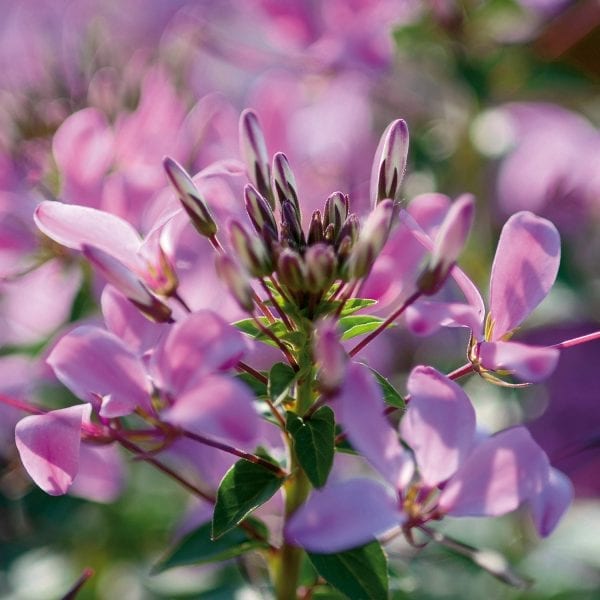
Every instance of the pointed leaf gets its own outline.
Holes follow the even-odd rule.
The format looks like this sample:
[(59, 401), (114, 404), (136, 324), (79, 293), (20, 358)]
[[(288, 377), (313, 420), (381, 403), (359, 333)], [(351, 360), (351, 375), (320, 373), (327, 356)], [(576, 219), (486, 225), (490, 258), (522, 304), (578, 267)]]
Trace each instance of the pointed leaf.
[(362, 600), (369, 599), (378, 600), (388, 597), (388, 583), (387, 558), (379, 543), (375, 541), (358, 548), (335, 554), (308, 554), (310, 560), (321, 576), (331, 584), (345, 594), (352, 600)]
[(392, 385), (389, 380), (375, 370), (369, 367), (369, 368), (377, 380), (378, 383), (383, 394), (384, 400), (389, 405), (405, 411), (406, 405), (405, 401)]
[(328, 406), (322, 406), (311, 417), (305, 420), (290, 412), (287, 413), (287, 428), (293, 437), (296, 454), (299, 461), (313, 486), (319, 488), (325, 484), (333, 463), (335, 442), (335, 423), (333, 411)]
[[(233, 529), (216, 540), (211, 540), (211, 523), (207, 522), (180, 540), (177, 545), (166, 553), (152, 569), (153, 575), (175, 567), (187, 565), (195, 565), (226, 560), (240, 555), (256, 548), (263, 548), (269, 546), (264, 542), (252, 537), (244, 530), (240, 528)], [(252, 526), (260, 532), (265, 539), (269, 536), (266, 527), (258, 521), (252, 519)]]
[(217, 498), (212, 523), (212, 539), (216, 539), (229, 531), (238, 524), (251, 512), (271, 498), (283, 483), (284, 479), (273, 472), (260, 465), (244, 460), (240, 460), (229, 469), (223, 478), (217, 492)]
[(268, 393), (272, 401), (276, 404), (282, 401), (288, 393), (288, 392), (296, 377), (297, 373), (286, 363), (276, 363), (271, 369), (269, 373), (268, 389)]
[(341, 340), (347, 340), (360, 335), (368, 333), (375, 330), (382, 323), (383, 319), (370, 315), (353, 315), (351, 316), (342, 317), (339, 321), (339, 326), (342, 332)]

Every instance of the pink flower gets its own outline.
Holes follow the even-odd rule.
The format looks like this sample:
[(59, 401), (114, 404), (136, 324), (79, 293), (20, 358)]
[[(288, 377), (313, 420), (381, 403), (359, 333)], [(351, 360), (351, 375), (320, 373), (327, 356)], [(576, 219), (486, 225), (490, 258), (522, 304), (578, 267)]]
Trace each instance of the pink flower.
[(328, 483), (321, 491), (316, 491), (291, 519), (286, 530), (287, 540), (315, 552), (335, 552), (362, 544), (401, 523), (405, 529), (447, 516), (499, 516), (514, 510), (527, 501), (530, 505), (536, 526), (541, 535), (548, 535), (570, 503), (572, 492), (567, 478), (550, 467), (547, 457), (522, 426), (503, 431), (481, 441), (476, 436), (475, 414), (469, 399), (459, 386), (432, 368), (421, 366), (414, 368), (408, 380), (410, 403), (400, 427), (402, 439), (412, 448), (414, 459), (403, 449), (392, 427), (382, 415), (383, 404), (381, 394), (368, 372), (354, 363), (350, 368), (346, 383), (334, 403), (338, 418), (354, 448), (365, 457), (387, 482), (387, 487), (377, 481), (364, 479)]
[(432, 302), (420, 302), (407, 309), (407, 321), (413, 330), (429, 334), (442, 325), (466, 326), (472, 329), (474, 343), (469, 353), (475, 367), (493, 371), (507, 371), (526, 381), (537, 382), (547, 377), (555, 368), (559, 354), (558, 349), (535, 347), (507, 340), (513, 332), (548, 294), (555, 280), (560, 260), (560, 240), (558, 232), (552, 223), (529, 212), (519, 212), (512, 216), (503, 227), (493, 264), (490, 281), (490, 309), (485, 323), (479, 311), (484, 302), (476, 291), (473, 299), (469, 298), (469, 305)]

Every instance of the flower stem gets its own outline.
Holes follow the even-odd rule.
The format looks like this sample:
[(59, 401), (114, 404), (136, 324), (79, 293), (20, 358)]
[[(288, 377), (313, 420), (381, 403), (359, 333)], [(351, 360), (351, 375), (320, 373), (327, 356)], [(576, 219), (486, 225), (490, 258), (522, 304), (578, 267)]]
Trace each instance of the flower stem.
[(412, 304), (421, 296), (422, 292), (417, 290), (395, 311), (372, 332), (357, 344), (354, 348), (350, 350), (349, 355), (351, 357), (355, 356), (360, 351), (369, 343), (382, 332)]

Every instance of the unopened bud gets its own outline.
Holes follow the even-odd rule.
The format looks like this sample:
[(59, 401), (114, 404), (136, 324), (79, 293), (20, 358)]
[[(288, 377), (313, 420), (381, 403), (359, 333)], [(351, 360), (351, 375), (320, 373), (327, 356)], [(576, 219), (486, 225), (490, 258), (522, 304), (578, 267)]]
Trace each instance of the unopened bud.
[(301, 218), (296, 181), (286, 156), (280, 152), (273, 156), (272, 185), (275, 196), (282, 206), (286, 200), (292, 204), (297, 214), (298, 222)]
[(324, 238), (325, 242), (329, 244), (333, 244), (335, 240), (336, 235), (335, 234), (335, 229), (334, 225), (331, 223), (327, 225), (327, 226), (324, 230)]
[(384, 246), (388, 238), (394, 213), (394, 205), (393, 201), (388, 199), (379, 203), (369, 215), (361, 231), (357, 240), (352, 249), (348, 262), (348, 274), (350, 278), (356, 280), (366, 277), (370, 271), (374, 262)]
[(270, 274), (273, 270), (272, 263), (262, 240), (254, 235), (250, 235), (246, 229), (241, 224), (236, 221), (232, 221), (229, 226), (230, 241), (239, 259), (242, 264), (250, 274), (256, 277), (262, 277)]
[(326, 244), (320, 243), (309, 247), (306, 252), (304, 258), (306, 269), (306, 286), (308, 291), (316, 293), (327, 291), (335, 279), (337, 260), (333, 248)]
[(275, 240), (277, 239), (277, 226), (275, 217), (272, 208), (266, 199), (258, 192), (254, 186), (248, 184), (244, 189), (245, 204), (246, 210), (253, 225), (257, 232), (262, 235), (263, 233)]
[(336, 392), (341, 385), (345, 377), (348, 363), (348, 357), (340, 341), (340, 333), (334, 320), (332, 319), (327, 319), (318, 323), (315, 329), (314, 338), (314, 355), (316, 363), (319, 368), (318, 379), (320, 386), (326, 394), (331, 394)]
[(304, 236), (298, 216), (291, 202), (285, 200), (282, 202), (281, 215), (282, 219), (281, 230), (282, 238), (281, 240), (283, 244), (298, 248), (302, 247), (306, 244)]
[(152, 320), (158, 322), (165, 322), (171, 319), (171, 309), (152, 294), (148, 289), (133, 272), (118, 260), (104, 251), (93, 246), (83, 245), (82, 250), (83, 254), (111, 285), (117, 289), (145, 315)]
[(296, 252), (288, 248), (284, 248), (279, 255), (277, 272), (280, 281), (292, 291), (304, 290), (306, 287), (306, 268), (300, 255)]
[(308, 233), (308, 238), (307, 242), (309, 246), (318, 243), (322, 242), (324, 238), (324, 234), (322, 221), (321, 214), (319, 210), (315, 210), (312, 215)]
[(346, 237), (350, 237), (352, 244), (358, 239), (360, 230), (360, 222), (356, 214), (350, 214), (342, 226), (338, 235), (339, 243)]
[(269, 158), (263, 132), (256, 114), (251, 109), (246, 109), (241, 114), (239, 127), (240, 145), (240, 150), (243, 158), (247, 166), (249, 178), (254, 184), (258, 190), (268, 201), (272, 209), (276, 208), (270, 188), (270, 169)]
[(169, 157), (166, 157), (163, 161), (163, 165), (170, 180), (177, 192), (184, 208), (190, 218), (192, 223), (201, 235), (208, 237), (212, 237), (216, 234), (218, 229), (216, 223), (199, 191), (189, 175), (177, 162)]
[(442, 286), (464, 247), (472, 225), (474, 216), (474, 198), (469, 194), (465, 194), (455, 201), (448, 211), (437, 233), (431, 256), (427, 265), (417, 280), (418, 289), (424, 294), (431, 295), (437, 292)]
[(216, 255), (216, 271), (218, 275), (225, 284), (232, 295), (241, 308), (248, 313), (252, 313), (254, 308), (253, 293), (249, 278), (243, 269), (227, 255), (221, 254)]
[(323, 225), (325, 229), (329, 224), (333, 224), (336, 237), (348, 215), (349, 199), (347, 195), (345, 195), (338, 191), (329, 196), (325, 204), (323, 219)]
[(401, 198), (400, 190), (406, 167), (409, 143), (409, 134), (406, 122), (402, 118), (392, 122), (386, 129), (381, 138), (373, 167), (372, 180), (372, 194), (375, 198), (376, 204), (385, 199), (391, 199), (398, 202)]

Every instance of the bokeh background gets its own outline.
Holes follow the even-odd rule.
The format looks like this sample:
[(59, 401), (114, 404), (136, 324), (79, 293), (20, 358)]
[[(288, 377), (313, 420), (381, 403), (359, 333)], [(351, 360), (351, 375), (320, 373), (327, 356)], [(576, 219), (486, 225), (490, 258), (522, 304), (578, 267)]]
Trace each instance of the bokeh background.
[[(36, 232), (31, 213), (40, 200), (50, 198), (97, 207), (125, 217), (143, 230), (150, 204), (166, 187), (161, 161), (169, 153), (194, 173), (214, 160), (238, 156), (237, 122), (241, 109), (250, 106), (259, 113), (270, 150), (287, 153), (298, 179), (304, 207), (317, 208), (335, 189), (350, 193), (355, 211), (367, 209), (371, 161), (379, 136), (389, 121), (401, 116), (410, 124), (411, 146), (404, 195), (407, 201), (424, 192), (440, 192), (453, 197), (468, 190), (477, 196), (477, 225), (460, 263), (485, 292), (498, 233), (508, 214), (528, 209), (554, 220), (563, 239), (563, 259), (556, 288), (525, 326), (523, 335), (535, 343), (550, 344), (600, 328), (600, 4), (595, 0), (378, 0), (297, 0), (198, 0), (2, 0), (0, 26), (0, 394), (57, 407), (72, 401), (43, 365), (51, 342), (75, 321), (98, 319), (97, 293), (90, 275), (73, 256), (52, 246)], [(177, 569), (152, 577), (150, 569), (180, 530), (189, 499), (173, 483), (143, 464), (127, 463), (122, 494), (93, 502), (71, 495), (53, 499), (34, 487), (21, 467), (13, 443), (14, 424), (24, 413), (0, 404), (0, 598), (46, 600), (60, 598), (88, 565), (96, 573), (79, 594), (81, 599), (268, 598), (247, 567), (244, 577), (236, 567)], [(591, 599), (600, 597), (600, 342), (565, 349), (556, 372), (546, 384), (519, 391), (496, 388), (474, 377), (465, 385), (483, 422), (492, 429), (525, 421), (554, 464), (572, 477), (577, 500), (552, 538), (540, 541), (520, 514), (493, 520), (449, 521), (444, 531), (468, 543), (501, 551), (536, 584), (527, 592), (510, 589), (463, 560), (432, 544), (419, 551), (393, 548), (393, 598)], [(410, 367), (422, 360), (452, 369), (466, 341), (451, 332), (418, 340), (399, 329), (385, 339), (379, 368), (400, 384)], [(224, 204), (241, 202), (233, 189), (214, 190)]]

